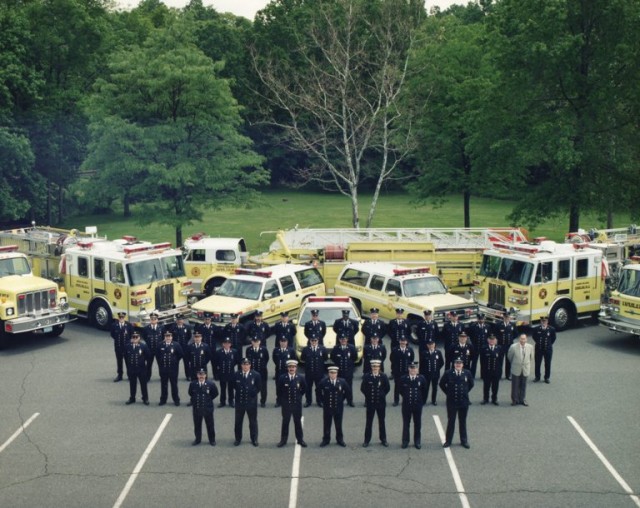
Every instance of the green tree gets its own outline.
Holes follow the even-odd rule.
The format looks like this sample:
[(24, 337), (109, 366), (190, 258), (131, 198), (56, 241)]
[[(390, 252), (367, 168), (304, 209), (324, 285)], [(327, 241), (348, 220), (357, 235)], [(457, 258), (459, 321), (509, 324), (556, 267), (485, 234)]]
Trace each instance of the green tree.
[(526, 217), (535, 222), (550, 215), (569, 212), (569, 231), (578, 230), (582, 211), (610, 209), (614, 206), (638, 208), (637, 197), (628, 191), (629, 183), (637, 181), (638, 144), (636, 139), (639, 98), (638, 86), (640, 67), (640, 3), (634, 0), (503, 0), (496, 4), (489, 22), (493, 54), (500, 78), (492, 102), (486, 105), (499, 111), (501, 125), (489, 146), (493, 150), (502, 150), (506, 167), (512, 167), (523, 176), (517, 189), (523, 198), (512, 216), (516, 221)]
[(111, 61), (109, 77), (96, 82), (96, 91), (86, 105), (86, 110), (91, 119), (92, 142), (85, 167), (97, 170), (96, 183), (122, 195), (130, 188), (146, 190), (140, 222), (145, 223), (162, 222), (175, 227), (177, 245), (182, 245), (182, 227), (201, 217), (202, 206), (214, 207), (231, 200), (247, 204), (255, 195), (255, 187), (268, 181), (267, 174), (260, 166), (261, 160), (251, 149), (251, 141), (237, 132), (241, 122), (237, 103), (231, 95), (228, 81), (218, 77), (221, 65), (215, 64), (194, 45), (189, 25), (180, 20), (166, 29), (157, 30), (143, 45), (116, 54)]

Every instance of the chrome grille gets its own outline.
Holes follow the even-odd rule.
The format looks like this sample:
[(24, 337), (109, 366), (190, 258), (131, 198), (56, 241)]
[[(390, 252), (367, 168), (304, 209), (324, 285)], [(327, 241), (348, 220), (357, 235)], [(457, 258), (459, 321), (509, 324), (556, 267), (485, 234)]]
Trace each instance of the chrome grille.
[(25, 314), (32, 314), (48, 310), (49, 308), (48, 304), (49, 300), (49, 290), (44, 290), (33, 292), (18, 295), (18, 315), (21, 316)]
[(496, 305), (501, 306), (506, 306), (505, 297), (505, 286), (501, 285), (493, 284), (489, 284), (489, 297), (488, 304), (491, 308)]
[(168, 310), (174, 308), (174, 284), (166, 284), (161, 286), (156, 287), (155, 294), (155, 299), (156, 309), (161, 310)]

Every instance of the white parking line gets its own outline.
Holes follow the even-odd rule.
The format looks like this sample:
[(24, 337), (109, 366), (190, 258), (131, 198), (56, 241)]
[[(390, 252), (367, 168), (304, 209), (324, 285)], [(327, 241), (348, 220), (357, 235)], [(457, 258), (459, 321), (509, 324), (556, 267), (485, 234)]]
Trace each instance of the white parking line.
[(135, 467), (119, 497), (114, 505), (114, 508), (118, 508), (121, 506), (129, 492), (148, 457), (162, 434), (173, 414), (166, 414), (164, 419)]
[(35, 413), (25, 422), (24, 422), (22, 426), (0, 447), (0, 453), (14, 441), (39, 415), (41, 413)]
[(636, 495), (630, 487), (606, 458), (600, 451), (586, 433), (580, 426), (573, 417), (567, 416), (568, 420), (574, 427), (583, 439), (596, 455), (614, 478), (629, 495), (636, 505), (640, 508), (640, 498)]
[[(296, 443), (294, 451), (294, 456), (292, 468), (291, 479), (292, 477), (290, 491), (289, 508), (296, 508), (297, 502), (297, 498), (299, 479), (300, 460), (301, 456), (302, 447)], [(302, 426), (304, 423), (304, 417), (302, 417), (301, 420)]]
[[(450, 448), (445, 448), (444, 450), (453, 479), (463, 508), (470, 508), (470, 505), (456, 465)], [(444, 444), (446, 438), (444, 429), (438, 415), (432, 415), (442, 444)]]

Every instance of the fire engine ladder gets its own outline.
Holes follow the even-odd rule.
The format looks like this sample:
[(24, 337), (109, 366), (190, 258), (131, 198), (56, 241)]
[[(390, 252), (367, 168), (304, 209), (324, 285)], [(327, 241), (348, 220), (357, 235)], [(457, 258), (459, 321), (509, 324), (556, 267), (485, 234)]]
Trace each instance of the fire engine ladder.
[(25, 228), (3, 231), (0, 232), (0, 243), (4, 245), (8, 243), (19, 243), (19, 251), (32, 256), (48, 257), (52, 256), (57, 258), (60, 254), (64, 239), (71, 235), (79, 239), (92, 237), (93, 235), (78, 231), (72, 232), (68, 230), (44, 226), (36, 226), (38, 227)]
[(517, 228), (372, 228), (366, 229), (344, 228), (322, 229), (294, 229), (279, 231), (267, 231), (260, 234), (275, 233), (278, 239), (270, 245), (270, 251), (276, 251), (283, 248), (283, 243), (290, 249), (320, 249), (325, 248), (329, 245), (338, 245), (345, 246), (355, 242), (428, 242), (433, 244), (436, 249), (478, 249), (487, 248), (496, 242), (527, 242), (527, 238), (523, 231)]

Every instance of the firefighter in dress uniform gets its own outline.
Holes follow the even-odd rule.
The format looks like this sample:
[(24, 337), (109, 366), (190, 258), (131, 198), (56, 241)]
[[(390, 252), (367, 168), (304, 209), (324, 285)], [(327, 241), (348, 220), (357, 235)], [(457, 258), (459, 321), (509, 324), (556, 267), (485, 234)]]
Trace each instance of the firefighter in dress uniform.
[(161, 383), (161, 394), (159, 406), (163, 406), (166, 402), (168, 397), (168, 386), (170, 383), (172, 399), (177, 407), (180, 405), (180, 401), (177, 382), (179, 370), (179, 365), (180, 361), (183, 357), (183, 352), (181, 347), (178, 343), (173, 341), (171, 331), (164, 331), (164, 341), (159, 347), (156, 355), (159, 371)]
[(330, 440), (332, 421), (335, 425), (336, 433), (336, 441), (340, 446), (345, 447), (342, 424), (344, 409), (344, 400), (352, 397), (350, 388), (344, 379), (338, 377), (339, 368), (331, 365), (328, 369), (328, 376), (323, 379), (318, 390), (318, 393), (323, 410), (323, 437), (320, 446), (323, 447), (329, 444)]
[(220, 400), (219, 407), (225, 407), (228, 399), (230, 407), (234, 407), (234, 375), (240, 360), (237, 350), (231, 348), (231, 339), (227, 337), (223, 341), (223, 347), (215, 352), (213, 364), (214, 372), (214, 378), (220, 382)]
[(497, 341), (504, 353), (504, 370), (506, 380), (511, 380), (511, 364), (507, 357), (507, 353), (517, 335), (517, 329), (515, 324), (511, 320), (511, 314), (507, 310), (503, 314), (503, 319), (495, 323), (494, 322), (493, 333), (497, 337)]
[[(187, 353), (189, 345), (192, 339), (192, 333), (190, 328), (185, 323), (183, 314), (177, 314), (175, 324), (170, 328), (173, 336), (173, 340), (179, 344), (185, 354)], [(183, 360), (183, 365), (185, 378), (190, 381), (191, 379), (189, 369), (189, 363), (186, 357)]]
[(288, 347), (293, 348), (296, 334), (297, 333), (295, 325), (289, 321), (289, 314), (286, 310), (280, 313), (280, 321), (276, 322), (273, 327), (272, 332), (275, 336), (275, 347), (279, 346), (281, 338), (286, 338)]
[(267, 347), (261, 344), (260, 337), (255, 336), (251, 338), (251, 345), (246, 348), (245, 353), (245, 357), (250, 361), (252, 372), (258, 373), (261, 379), (260, 392), (260, 406), (265, 408), (268, 392), (267, 386), (268, 374), (268, 364), (270, 356)]
[(292, 359), (287, 361), (287, 373), (281, 375), (278, 381), (278, 386), (277, 391), (281, 404), (282, 423), (281, 428), (281, 439), (277, 446), (280, 448), (286, 445), (288, 438), (290, 422), (293, 418), (297, 443), (302, 447), (308, 447), (304, 439), (302, 424), (302, 400), (306, 391), (306, 385), (305, 378), (301, 375), (297, 373), (297, 360)]
[(320, 345), (324, 345), (323, 340), (326, 334), (326, 323), (319, 318), (319, 310), (315, 309), (311, 309), (311, 320), (307, 321), (304, 326), (304, 334), (308, 341), (313, 337), (317, 337)]
[(241, 351), (245, 343), (246, 330), (239, 322), (239, 315), (235, 313), (230, 315), (231, 321), (226, 324), (222, 331), (222, 338), (229, 338), (231, 342), (231, 348), (237, 351)]
[(188, 367), (189, 377), (194, 381), (197, 377), (197, 372), (203, 369), (207, 372), (209, 363), (212, 359), (212, 352), (208, 345), (203, 343), (201, 332), (195, 332), (193, 336), (193, 342), (187, 346), (187, 351), (186, 358), (188, 362)]
[(197, 372), (196, 379), (190, 383), (188, 391), (190, 398), (192, 409), (194, 425), (194, 431), (195, 439), (192, 444), (194, 446), (201, 443), (202, 431), (202, 421), (204, 420), (206, 425), (209, 443), (212, 446), (216, 446), (214, 418), (214, 401), (219, 394), (218, 389), (214, 382), (207, 379), (207, 375), (206, 370), (202, 369)]
[(418, 324), (417, 331), (419, 352), (426, 351), (427, 349), (427, 344), (431, 341), (436, 342), (439, 337), (439, 328), (437, 323), (433, 318), (433, 313), (429, 308), (424, 311), (424, 320)]
[(492, 333), (488, 338), (487, 345), (482, 350), (480, 354), (481, 373), (481, 377), (483, 381), (483, 398), (482, 405), (486, 405), (489, 401), (489, 395), (491, 391), (491, 401), (495, 406), (499, 405), (497, 398), (499, 386), (499, 382), (502, 374), (502, 365), (505, 354), (501, 346), (497, 345), (497, 338)]
[(379, 338), (376, 334), (373, 334), (370, 339), (370, 343), (364, 346), (363, 357), (363, 374), (371, 373), (371, 360), (380, 360), (380, 371), (384, 373), (384, 362), (387, 357), (387, 352), (386, 348), (381, 342)]
[(360, 391), (365, 395), (366, 419), (363, 447), (368, 447), (372, 436), (372, 428), (374, 416), (378, 416), (379, 437), (381, 444), (386, 447), (388, 446), (385, 421), (386, 415), (386, 396), (390, 390), (390, 385), (388, 377), (381, 371), (382, 361), (374, 359), (371, 362), (371, 372), (364, 375), (361, 384)]
[(131, 341), (127, 346), (125, 350), (125, 360), (130, 388), (130, 396), (126, 404), (128, 405), (136, 402), (137, 383), (140, 383), (142, 398), (144, 404), (149, 405), (147, 386), (147, 375), (148, 377), (147, 365), (151, 358), (151, 354), (149, 349), (146, 344), (140, 342), (140, 334), (135, 330), (131, 336)]
[(272, 353), (272, 359), (275, 366), (275, 376), (274, 376), (276, 388), (276, 402), (275, 407), (281, 407), (278, 391), (278, 386), (279, 380), (282, 375), (287, 373), (287, 363), (288, 361), (296, 358), (296, 354), (294, 349), (288, 346), (287, 338), (283, 336), (279, 340), (279, 347), (275, 347)]
[(400, 341), (403, 337), (409, 340), (411, 333), (408, 321), (404, 317), (404, 309), (400, 308), (395, 309), (396, 319), (391, 319), (387, 328), (387, 333), (391, 339), (390, 346), (392, 352), (395, 348), (399, 347)]
[[(252, 445), (256, 447), (259, 446), (258, 439), (258, 423), (257, 419), (258, 403), (258, 395), (261, 391), (262, 377), (259, 373), (251, 368), (251, 361), (247, 358), (241, 359), (241, 371), (235, 372), (235, 420), (234, 431), (235, 437), (234, 446), (240, 445), (242, 438), (242, 432), (244, 417), (245, 413), (249, 421), (249, 432)], [(256, 343), (259, 343), (260, 338), (256, 337)]]
[(393, 406), (398, 406), (399, 402), (401, 380), (404, 375), (408, 374), (409, 365), (415, 361), (415, 354), (412, 348), (407, 345), (407, 337), (402, 337), (399, 342), (399, 347), (395, 348), (391, 353), (391, 373), (394, 380), (394, 399)]
[[(268, 338), (271, 334), (271, 329), (269, 325), (263, 321), (263, 311), (257, 310), (254, 315), (254, 320), (247, 325), (246, 331), (246, 335), (251, 338), (256, 337), (260, 339), (262, 345), (266, 347)], [(238, 348), (238, 351), (241, 351), (241, 348)]]
[(450, 368), (452, 363), (453, 357), (450, 356), (450, 349), (452, 345), (458, 342), (458, 337), (463, 331), (463, 325), (459, 322), (457, 312), (454, 310), (449, 313), (449, 319), (443, 326), (441, 334), (441, 338), (443, 339), (445, 356), (445, 363), (446, 369)]
[(325, 347), (320, 345), (317, 337), (313, 337), (310, 341), (309, 345), (302, 350), (301, 359), (304, 363), (305, 371), (306, 390), (305, 397), (306, 401), (303, 407), (308, 407), (312, 404), (313, 398), (313, 388), (315, 385), (316, 402), (318, 406), (321, 406), (321, 400), (318, 392), (320, 383), (326, 375), (325, 370), (325, 361), (327, 358), (327, 352)]
[(421, 422), (423, 406), (427, 396), (426, 390), (427, 383), (424, 377), (418, 373), (418, 365), (414, 362), (409, 364), (409, 372), (401, 378), (400, 385), (400, 390), (402, 397), (402, 416), (403, 420), (402, 443), (402, 448), (406, 449), (409, 443), (411, 419), (413, 420), (414, 430), (414, 445), (416, 449), (421, 449)]
[(150, 313), (150, 324), (144, 327), (143, 332), (143, 337), (145, 342), (151, 353), (151, 358), (148, 362), (147, 367), (147, 381), (151, 380), (152, 372), (152, 368), (159, 346), (163, 341), (163, 332), (161, 327), (158, 322), (158, 314), (155, 310)]
[(446, 432), (446, 439), (443, 447), (447, 448), (451, 445), (455, 428), (456, 418), (459, 422), (459, 429), (461, 444), (464, 448), (471, 448), (468, 439), (466, 423), (469, 405), (469, 393), (474, 386), (474, 380), (470, 371), (463, 369), (464, 362), (462, 358), (456, 358), (454, 361), (454, 368), (447, 370), (440, 380), (439, 385), (442, 390), (447, 396), (447, 410), (448, 420)]
[(366, 320), (362, 327), (362, 331), (365, 339), (365, 345), (370, 345), (371, 337), (375, 335), (380, 339), (380, 344), (383, 344), (383, 339), (387, 332), (387, 325), (383, 321), (379, 319), (379, 309), (374, 307), (370, 309), (370, 318)]
[(352, 344), (348, 344), (348, 336), (339, 336), (339, 343), (331, 350), (331, 359), (335, 365), (339, 367), (341, 375), (349, 387), (349, 391), (346, 398), (349, 406), (354, 407), (352, 395), (352, 391), (353, 379), (355, 367), (355, 363), (357, 359), (357, 353), (355, 348)]
[(122, 380), (123, 376), (123, 369), (125, 349), (130, 342), (133, 331), (133, 327), (130, 323), (126, 321), (126, 312), (118, 312), (118, 320), (113, 321), (110, 334), (114, 342), (114, 350), (116, 358), (117, 370), (117, 374), (113, 381), (118, 382)]
[(475, 378), (477, 372), (477, 368), (480, 353), (487, 344), (488, 338), (491, 333), (491, 328), (485, 321), (485, 314), (481, 313), (478, 313), (476, 322), (470, 324), (467, 328), (466, 332), (473, 347), (475, 352), (474, 358), (472, 360), (471, 369), (470, 369)]
[(213, 323), (211, 313), (205, 312), (203, 317), (204, 323), (196, 325), (195, 331), (201, 332), (202, 338), (202, 342), (210, 347), (212, 354), (216, 351), (218, 339), (221, 333), (221, 328)]
[(437, 400), (438, 382), (440, 378), (441, 370), (444, 365), (444, 357), (440, 350), (436, 349), (436, 343), (430, 340), (427, 344), (427, 349), (420, 352), (419, 373), (424, 376), (427, 383), (427, 386), (425, 400), (425, 405), (427, 404), (429, 392), (431, 389), (431, 399), (432, 405), (437, 406)]
[(336, 337), (345, 336), (348, 338), (348, 343), (355, 346), (355, 336), (358, 332), (360, 328), (358, 321), (349, 317), (350, 311), (346, 309), (342, 311), (342, 318), (335, 320), (333, 326), (333, 330), (336, 336)]
[(540, 317), (540, 325), (533, 330), (532, 337), (535, 343), (535, 375), (534, 382), (539, 382), (541, 378), (541, 367), (543, 359), (545, 364), (544, 377), (544, 382), (550, 384), (551, 363), (553, 352), (553, 346), (556, 340), (556, 332), (555, 328), (549, 325), (547, 316)]

